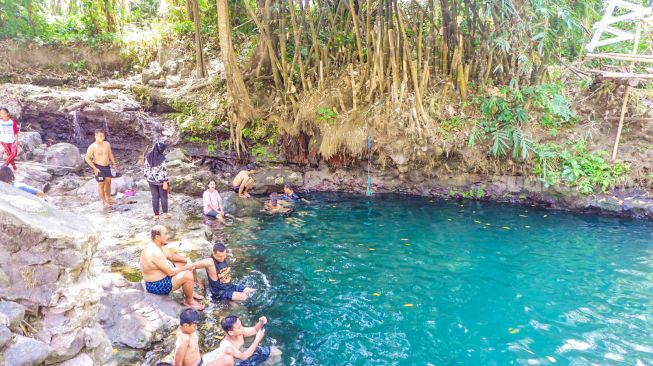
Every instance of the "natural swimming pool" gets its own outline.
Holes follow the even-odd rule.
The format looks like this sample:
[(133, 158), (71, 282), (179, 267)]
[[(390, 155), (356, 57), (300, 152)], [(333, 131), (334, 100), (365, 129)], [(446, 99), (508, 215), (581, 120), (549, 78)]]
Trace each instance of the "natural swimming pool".
[[(243, 305), (235, 305), (231, 311), (252, 322), (262, 314), (271, 318), (265, 342), (282, 347), (285, 365), (414, 365), (601, 364), (650, 365), (653, 361), (653, 233), (652, 223), (547, 211), (529, 206), (490, 203), (445, 201), (406, 196), (344, 196), (338, 193), (313, 196), (311, 204), (299, 204), (291, 216), (264, 217), (249, 222), (247, 230), (238, 224), (224, 232), (237, 260), (232, 265), (237, 280), (245, 274), (245, 281), (261, 289), (255, 297)], [(207, 333), (204, 348), (216, 346), (218, 341)]]

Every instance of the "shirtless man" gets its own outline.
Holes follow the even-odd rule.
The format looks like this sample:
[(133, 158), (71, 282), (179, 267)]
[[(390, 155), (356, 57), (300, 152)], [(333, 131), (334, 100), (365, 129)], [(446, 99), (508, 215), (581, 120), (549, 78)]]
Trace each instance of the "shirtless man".
[(193, 294), (194, 278), (193, 271), (195, 268), (194, 264), (184, 256), (172, 252), (164, 247), (169, 241), (169, 234), (167, 228), (161, 225), (155, 225), (151, 231), (151, 241), (142, 252), (140, 259), (140, 266), (146, 286), (147, 292), (159, 295), (167, 295), (178, 288), (182, 287), (185, 297), (184, 304), (197, 310), (201, 310), (205, 307), (194, 299), (193, 297), (202, 298)]
[(212, 295), (214, 300), (229, 300), (242, 301), (247, 300), (249, 294), (253, 293), (256, 290), (241, 284), (235, 284), (231, 282), (231, 269), (226, 261), (227, 255), (227, 251), (225, 245), (219, 242), (214, 244), (212, 252), (212, 257), (195, 262), (196, 269), (206, 268), (208, 283)]
[(111, 199), (111, 178), (113, 177), (109, 163), (113, 166), (114, 170), (117, 170), (117, 165), (109, 142), (105, 141), (105, 132), (99, 129), (95, 131), (95, 142), (88, 147), (85, 157), (85, 161), (93, 170), (95, 178), (98, 183), (98, 190), (99, 196), (105, 208), (110, 207), (110, 204), (116, 202)]
[(249, 192), (254, 185), (254, 181), (251, 176), (255, 171), (255, 164), (251, 163), (247, 165), (247, 170), (241, 170), (236, 176), (233, 181), (232, 186), (233, 190), (238, 193), (239, 197), (245, 198), (249, 198), (250, 196)]
[[(180, 325), (176, 332), (175, 353), (175, 366), (199, 366), (204, 365), (204, 361), (200, 353), (198, 341), (198, 334), (197, 330), (200, 322), (200, 315), (196, 310), (190, 309), (184, 309), (180, 315)], [(233, 350), (228, 349), (219, 355), (217, 359), (208, 363), (207, 366), (234, 366)]]
[[(245, 362), (243, 364), (253, 364), (258, 365), (267, 361), (272, 364), (280, 361), (281, 355), (281, 351), (276, 347), (272, 347), (258, 346), (265, 333), (264, 325), (268, 322), (265, 316), (259, 318), (259, 322), (253, 327), (244, 327), (236, 316), (230, 315), (222, 320), (221, 325), (226, 332), (226, 336), (220, 343), (219, 349), (222, 355), (228, 349), (232, 349), (234, 358)], [(244, 337), (255, 336), (254, 342), (244, 351), (240, 351), (244, 348)]]

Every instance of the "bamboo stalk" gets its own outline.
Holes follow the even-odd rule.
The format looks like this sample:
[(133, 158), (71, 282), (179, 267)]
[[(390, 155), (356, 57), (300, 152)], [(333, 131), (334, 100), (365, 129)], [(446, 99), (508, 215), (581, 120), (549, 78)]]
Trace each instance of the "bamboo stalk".
[[(628, 101), (632, 87), (630, 85), (626, 85), (625, 95), (621, 110), (620, 120), (612, 154), (612, 162), (616, 159), (618, 148), (623, 126), (624, 120), (625, 115)], [(641, 22), (637, 22), (636, 31), (634, 40), (634, 44), (632, 54), (635, 55), (638, 49), (642, 26)], [(629, 68), (629, 72), (633, 73), (635, 65), (635, 61), (632, 61)], [(650, 76), (653, 77), (653, 75)]]

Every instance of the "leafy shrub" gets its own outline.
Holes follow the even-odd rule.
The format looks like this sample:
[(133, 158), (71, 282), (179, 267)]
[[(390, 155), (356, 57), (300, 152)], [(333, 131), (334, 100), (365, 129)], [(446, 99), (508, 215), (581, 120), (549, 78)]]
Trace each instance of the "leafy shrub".
[(564, 184), (577, 189), (584, 194), (593, 194), (598, 187), (599, 192), (604, 192), (623, 181), (629, 171), (629, 165), (621, 162), (610, 164), (604, 158), (609, 154), (604, 151), (590, 153), (587, 149), (587, 142), (584, 138), (574, 142), (570, 142), (565, 146), (560, 146), (550, 143), (535, 146), (535, 160), (534, 173), (540, 176), (546, 187), (557, 184)]

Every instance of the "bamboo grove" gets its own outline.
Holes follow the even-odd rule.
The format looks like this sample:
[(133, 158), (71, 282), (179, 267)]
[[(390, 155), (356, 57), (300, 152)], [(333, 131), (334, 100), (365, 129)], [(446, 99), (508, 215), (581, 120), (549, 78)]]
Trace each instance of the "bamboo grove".
[[(547, 66), (563, 60), (572, 60), (578, 56), (601, 7), (601, 1), (565, 0), (431, 0), (420, 1), (374, 0), (305, 1), (298, 0), (261, 0), (255, 4), (246, 2), (234, 5), (245, 9), (260, 35), (260, 43), (246, 72), (255, 72), (254, 78), (268, 78), (281, 99), (294, 106), (300, 101), (302, 92), (313, 93), (322, 89), (336, 77), (348, 80), (350, 93), (345, 97), (339, 96), (338, 108), (340, 113), (356, 110), (382, 101), (389, 116), (392, 111), (412, 110), (412, 118), (423, 123), (432, 119), (426, 107), (425, 96), (431, 94), (433, 88), (451, 88), (463, 102), (468, 98), (469, 88), (482, 92), (488, 85), (508, 85), (513, 88), (541, 83), (547, 78)], [(228, 85), (233, 92), (233, 100), (249, 104), (245, 88)], [(231, 64), (229, 74), (239, 73), (237, 65)], [(242, 117), (249, 120), (252, 116), (251, 112), (244, 112)], [(236, 108), (241, 111), (250, 111), (252, 106)], [(217, 0), (219, 18), (221, 3), (227, 0)], [(223, 52), (231, 45), (220, 43)], [(227, 16), (223, 5), (222, 19)], [(238, 130), (244, 126), (242, 122), (237, 124)], [(233, 80), (243, 79), (238, 75)]]

